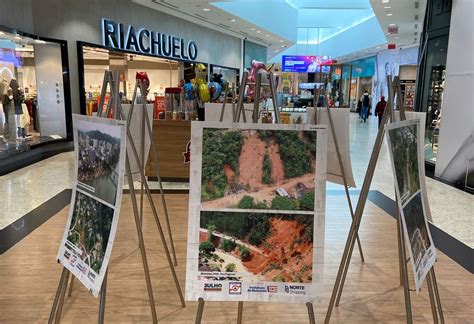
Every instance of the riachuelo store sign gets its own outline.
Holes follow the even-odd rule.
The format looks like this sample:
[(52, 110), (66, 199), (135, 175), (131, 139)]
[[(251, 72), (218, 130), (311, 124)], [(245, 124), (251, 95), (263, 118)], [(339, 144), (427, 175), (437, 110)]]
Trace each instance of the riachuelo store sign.
[(103, 45), (111, 48), (139, 53), (159, 56), (177, 59), (195, 61), (197, 57), (198, 51), (195, 41), (191, 40), (186, 42), (183, 38), (154, 31), (143, 28), (137, 30), (134, 26), (121, 23), (117, 23), (109, 19), (103, 18), (101, 23), (102, 29), (102, 37)]

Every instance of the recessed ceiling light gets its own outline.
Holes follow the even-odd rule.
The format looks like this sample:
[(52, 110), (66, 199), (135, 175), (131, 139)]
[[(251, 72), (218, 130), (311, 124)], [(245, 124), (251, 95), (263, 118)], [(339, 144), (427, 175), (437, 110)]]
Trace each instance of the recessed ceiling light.
[(281, 48), (285, 48), (286, 46), (285, 45), (281, 45)]
[(394, 14), (390, 13), (385, 14), (388, 16), (392, 16)]
[(5, 35), (5, 33), (1, 31), (0, 30), (0, 35)]
[(267, 34), (266, 37), (270, 37), (271, 36)]
[(282, 43), (285, 41), (281, 40), (278, 42)]
[(390, 24), (388, 25), (390, 26), (395, 26), (397, 25), (392, 23)]
[(229, 21), (234, 22), (237, 20), (235, 19), (229, 19)]
[(255, 31), (255, 28), (251, 27), (253, 28), (249, 28), (253, 31)]
[(17, 36), (16, 36), (14, 38), (19, 40), (23, 39), (21, 37)]
[(391, 7), (389, 6), (385, 6), (384, 9), (391, 9)]
[(261, 33), (261, 31), (259, 30), (255, 31), (258, 33)]
[(379, 49), (382, 47), (378, 46), (375, 48)]
[(382, 0), (381, 3), (386, 4), (384, 3), (389, 3), (390, 0)]
[(206, 8), (202, 8), (204, 9), (202, 10), (207, 12), (211, 10), (212, 9)]

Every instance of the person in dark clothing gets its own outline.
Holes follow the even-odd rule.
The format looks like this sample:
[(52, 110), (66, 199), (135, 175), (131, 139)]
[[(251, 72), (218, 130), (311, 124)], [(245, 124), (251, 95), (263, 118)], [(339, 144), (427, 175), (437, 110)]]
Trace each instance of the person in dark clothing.
[(385, 98), (382, 94), (381, 99), (376, 105), (375, 112), (376, 116), (378, 116), (378, 125), (380, 129), (380, 126), (385, 109), (387, 102), (386, 103)]
[(367, 90), (365, 90), (364, 93), (361, 98), (360, 101), (362, 103), (361, 116), (362, 119), (365, 124), (366, 120), (368, 117), (369, 110), (371, 102), (371, 98)]

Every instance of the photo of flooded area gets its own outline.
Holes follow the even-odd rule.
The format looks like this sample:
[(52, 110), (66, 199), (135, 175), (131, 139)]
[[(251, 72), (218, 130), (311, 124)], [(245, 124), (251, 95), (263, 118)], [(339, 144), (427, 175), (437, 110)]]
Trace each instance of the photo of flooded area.
[(201, 197), (202, 209), (236, 208), (243, 209), (300, 210), (309, 211), (314, 211), (316, 152), (316, 131), (260, 130), (220, 129), (205, 128), (203, 132), (201, 191)]
[(292, 214), (221, 212), (201, 211), (199, 234), (199, 261), (198, 268), (201, 278), (208, 280), (237, 280), (254, 283), (261, 282), (288, 282), (311, 283), (313, 271), (313, 247), (314, 215)]

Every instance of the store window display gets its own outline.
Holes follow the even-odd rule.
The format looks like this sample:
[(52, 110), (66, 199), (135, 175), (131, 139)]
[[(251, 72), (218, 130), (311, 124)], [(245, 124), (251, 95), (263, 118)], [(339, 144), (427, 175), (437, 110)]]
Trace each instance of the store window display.
[(63, 62), (63, 44), (42, 40), (35, 36), (4, 29), (0, 31), (0, 160), (25, 152), (49, 142), (68, 139), (66, 115), (66, 104), (64, 87), (65, 69)]

